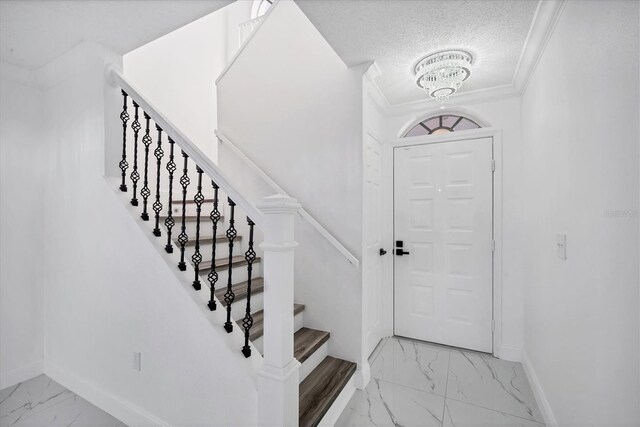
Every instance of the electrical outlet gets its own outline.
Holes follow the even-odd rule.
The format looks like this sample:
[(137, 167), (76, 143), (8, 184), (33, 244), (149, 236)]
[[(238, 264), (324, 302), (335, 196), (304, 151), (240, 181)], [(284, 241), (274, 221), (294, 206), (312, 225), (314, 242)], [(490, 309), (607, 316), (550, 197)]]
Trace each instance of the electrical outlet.
[(557, 248), (557, 254), (558, 258), (562, 260), (566, 260), (567, 258), (566, 243), (567, 237), (566, 233), (560, 233), (558, 234), (557, 235), (557, 244), (556, 242)]
[(137, 371), (141, 371), (141, 353), (139, 352), (135, 352), (133, 353), (132, 368)]

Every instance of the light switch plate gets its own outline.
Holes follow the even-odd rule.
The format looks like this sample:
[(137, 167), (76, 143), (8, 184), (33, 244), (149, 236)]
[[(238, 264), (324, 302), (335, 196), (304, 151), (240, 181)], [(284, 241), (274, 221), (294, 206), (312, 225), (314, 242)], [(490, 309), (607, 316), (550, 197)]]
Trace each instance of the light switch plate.
[(567, 237), (566, 233), (558, 233), (557, 236), (557, 254), (558, 258), (562, 260), (566, 260), (567, 258), (566, 243)]

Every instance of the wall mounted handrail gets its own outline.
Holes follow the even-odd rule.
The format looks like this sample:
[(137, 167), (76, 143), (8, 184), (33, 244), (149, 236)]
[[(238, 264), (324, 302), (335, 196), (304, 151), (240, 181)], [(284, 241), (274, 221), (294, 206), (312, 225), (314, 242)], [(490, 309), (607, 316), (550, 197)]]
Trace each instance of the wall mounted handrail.
[[(302, 207), (298, 212), (300, 216), (304, 219), (343, 255), (354, 267), (359, 267), (359, 259), (339, 241), (306, 210)], [(285, 190), (281, 187), (223, 133), (219, 130), (215, 130), (215, 135), (221, 142), (225, 144), (241, 159), (250, 167), (269, 185), (277, 192), (285, 196), (289, 196)]]
[(142, 109), (150, 115), (153, 119), (198, 166), (239, 206), (243, 209), (246, 214), (257, 224), (262, 228), (264, 224), (263, 214), (239, 192), (229, 179), (225, 176), (205, 153), (204, 153), (166, 117), (146, 98), (135, 87), (113, 64), (108, 64), (106, 68), (106, 76), (114, 84), (119, 86), (137, 102)]

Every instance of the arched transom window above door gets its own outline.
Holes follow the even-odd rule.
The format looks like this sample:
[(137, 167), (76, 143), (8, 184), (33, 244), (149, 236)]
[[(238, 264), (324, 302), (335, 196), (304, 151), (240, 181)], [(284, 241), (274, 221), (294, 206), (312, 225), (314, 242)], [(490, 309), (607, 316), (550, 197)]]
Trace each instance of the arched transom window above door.
[(479, 124), (469, 118), (457, 115), (447, 115), (445, 114), (431, 117), (418, 123), (407, 132), (404, 137), (420, 136), (425, 135), (435, 135), (464, 130), (475, 129), (482, 127)]

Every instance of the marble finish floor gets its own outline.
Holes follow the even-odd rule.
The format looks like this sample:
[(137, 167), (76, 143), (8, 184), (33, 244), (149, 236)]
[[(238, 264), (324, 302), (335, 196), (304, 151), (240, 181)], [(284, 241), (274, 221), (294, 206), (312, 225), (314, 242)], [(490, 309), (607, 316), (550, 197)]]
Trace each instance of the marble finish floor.
[(393, 337), (386, 339), (371, 365), (371, 381), (365, 390), (357, 390), (335, 426), (375, 426), (476, 427), (544, 427), (544, 422), (521, 364), (500, 360), (486, 354), (429, 344), (402, 338)]
[(44, 375), (41, 375), (27, 381), (0, 391), (0, 426), (38, 427), (51, 426), (113, 427), (127, 426), (118, 420)]

